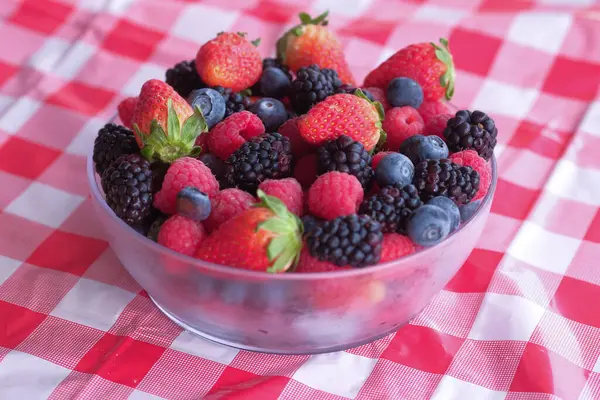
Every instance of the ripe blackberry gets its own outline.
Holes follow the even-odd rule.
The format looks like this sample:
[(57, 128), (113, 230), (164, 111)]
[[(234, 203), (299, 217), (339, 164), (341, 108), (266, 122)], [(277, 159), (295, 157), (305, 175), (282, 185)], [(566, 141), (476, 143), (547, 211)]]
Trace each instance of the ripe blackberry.
[[(293, 77), (288, 66), (282, 63), (279, 59), (273, 58), (264, 58), (263, 61), (263, 71), (269, 68), (277, 68), (283, 71), (292, 83)], [(260, 89), (260, 79), (256, 84), (251, 87), (251, 91), (253, 96), (264, 96)]]
[(438, 196), (445, 196), (450, 198), (459, 206), (468, 203), (476, 194), (479, 188), (480, 180), (479, 174), (470, 167), (456, 164), (447, 159), (442, 159), (438, 160), (424, 160), (416, 165), (413, 182), (419, 192), (422, 201), (427, 202), (432, 198)]
[(292, 83), (291, 93), (289, 97), (293, 108), (298, 114), (305, 114), (310, 108), (330, 95), (334, 94), (336, 89), (341, 86), (341, 81), (338, 76), (336, 71), (326, 68), (321, 70), (316, 64), (298, 69), (296, 74), (296, 78)]
[(267, 133), (253, 138), (245, 143), (229, 157), (226, 175), (229, 185), (254, 193), (260, 183), (267, 179), (279, 179), (288, 177), (292, 174), (291, 165), (292, 159), (291, 148), (291, 144), (288, 138), (278, 133)]
[(182, 61), (166, 71), (166, 83), (170, 85), (179, 94), (184, 98), (187, 98), (192, 91), (206, 86), (198, 74), (196, 69), (195, 60), (191, 60), (189, 61)]
[[(358, 88), (355, 87), (349, 84), (343, 84), (335, 90), (336, 95), (337, 94), (354, 94)], [(365, 89), (360, 88), (362, 89), (361, 90), (369, 100), (373, 102), (375, 100), (371, 92)]]
[(303, 224), (303, 234), (304, 238), (324, 220), (322, 220), (317, 218), (311, 215), (306, 215), (301, 218), (301, 220)]
[(342, 135), (336, 139), (327, 142), (317, 149), (317, 165), (318, 173), (321, 174), (332, 171), (337, 171), (347, 173), (356, 176), (359, 181), (364, 188), (368, 189), (372, 181), (374, 175), (374, 171), (371, 167), (371, 156), (360, 142), (355, 141), (348, 136)]
[(413, 185), (407, 185), (403, 187), (399, 185), (384, 186), (380, 192), (363, 201), (359, 209), (359, 214), (368, 216), (382, 225), (382, 232), (391, 232), (406, 233), (406, 225), (413, 212), (422, 205), (417, 188)]
[(494, 148), (497, 143), (497, 130), (494, 120), (481, 111), (477, 111), (459, 110), (455, 116), (447, 121), (447, 125), (443, 133), (450, 152), (457, 152), (472, 149), (476, 150), (480, 156), (487, 161), (492, 157)]
[(320, 223), (306, 234), (306, 244), (311, 255), (319, 260), (329, 262), (339, 266), (345, 266), (362, 267), (375, 264), (380, 260), (383, 240), (383, 234), (381, 224), (365, 215), (352, 214)]
[(131, 154), (122, 156), (113, 162), (104, 172), (102, 176), (102, 186), (105, 192), (105, 196), (107, 204), (115, 213), (120, 218), (128, 224), (132, 226), (141, 225), (147, 217), (151, 214), (153, 197), (152, 192), (152, 172), (150, 163), (138, 154)]
[(100, 129), (94, 143), (93, 154), (93, 160), (95, 164), (96, 171), (101, 175), (110, 165), (114, 161), (122, 155), (138, 153), (140, 150), (132, 131), (122, 126), (113, 123), (109, 123)]
[(223, 97), (226, 103), (226, 109), (224, 118), (228, 117), (234, 113), (246, 110), (250, 106), (251, 102), (249, 97), (239, 92), (232, 92), (230, 88), (225, 88), (221, 86), (215, 86), (211, 88), (220, 93)]

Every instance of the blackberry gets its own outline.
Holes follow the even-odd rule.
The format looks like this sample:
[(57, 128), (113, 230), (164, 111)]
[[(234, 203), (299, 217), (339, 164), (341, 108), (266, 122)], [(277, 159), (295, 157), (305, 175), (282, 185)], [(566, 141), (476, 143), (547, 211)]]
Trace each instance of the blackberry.
[(100, 129), (94, 143), (93, 154), (93, 160), (95, 164), (96, 171), (101, 175), (110, 165), (114, 161), (122, 155), (138, 153), (140, 150), (132, 131), (122, 126), (113, 123), (109, 123)]
[(364, 200), (359, 209), (359, 214), (368, 216), (382, 225), (382, 232), (396, 232), (406, 234), (406, 225), (413, 212), (423, 204), (420, 199), (418, 191), (414, 185), (410, 185), (402, 186), (397, 184), (383, 187), (376, 195)]
[(362, 144), (345, 135), (342, 135), (336, 139), (329, 141), (317, 149), (317, 163), (318, 173), (321, 174), (332, 171), (337, 171), (347, 173), (355, 176), (364, 188), (369, 189), (375, 173), (371, 167), (371, 156)]
[(336, 72), (331, 69), (321, 69), (316, 65), (312, 65), (298, 69), (296, 74), (296, 78), (292, 83), (292, 87), (290, 91), (290, 101), (293, 108), (298, 114), (304, 114), (313, 106), (327, 97), (335, 93), (335, 90), (341, 86), (341, 82)]
[[(350, 94), (354, 94), (358, 88), (355, 87), (349, 84), (343, 84), (335, 90), (336, 95), (337, 94), (344, 94), (342, 93)], [(373, 102), (375, 100), (371, 92), (365, 89), (361, 88), (360, 87), (361, 90), (369, 100)]]
[(313, 229), (317, 227), (322, 220), (319, 219), (311, 215), (306, 215), (301, 218), (303, 225), (303, 230), (304, 232), (303, 236), (306, 237)]
[(187, 98), (192, 91), (206, 86), (198, 74), (196, 69), (195, 60), (191, 60), (189, 61), (182, 61), (166, 71), (166, 83), (170, 85), (174, 90), (184, 98)]
[(383, 238), (382, 225), (366, 215), (353, 214), (322, 222), (306, 234), (306, 244), (311, 255), (322, 261), (326, 261), (339, 266), (345, 266), (362, 267), (375, 264), (380, 260)]
[(481, 111), (475, 111), (461, 110), (456, 113), (454, 117), (448, 120), (447, 125), (443, 133), (448, 147), (451, 152), (455, 152), (472, 149), (477, 151), (479, 155), (487, 161), (492, 157), (494, 148), (497, 143), (497, 130), (494, 120)]
[(226, 103), (226, 109), (224, 118), (228, 117), (234, 113), (246, 110), (250, 106), (251, 102), (249, 97), (244, 94), (240, 92), (232, 92), (230, 88), (225, 88), (221, 86), (215, 86), (211, 88), (220, 93), (223, 97)]
[(113, 162), (104, 172), (102, 176), (102, 187), (104, 188), (106, 201), (108, 205), (115, 213), (120, 218), (128, 224), (132, 226), (138, 226), (143, 224), (147, 217), (149, 217), (152, 211), (152, 170), (149, 161), (136, 154), (131, 154), (122, 156)]
[(468, 166), (461, 166), (454, 163), (447, 159), (441, 159), (439, 160), (424, 160), (416, 165), (413, 182), (419, 192), (422, 201), (427, 202), (434, 197), (439, 196), (445, 196), (450, 198), (459, 206), (468, 203), (476, 194), (479, 188), (480, 180), (479, 173)]
[[(277, 68), (284, 72), (284, 74), (288, 77), (290, 82), (293, 82), (293, 77), (288, 66), (282, 63), (279, 59), (273, 58), (264, 58), (263, 61), (263, 71), (269, 68)], [(251, 88), (252, 96), (264, 96), (260, 89), (260, 78)]]
[(267, 179), (279, 179), (287, 177), (291, 175), (291, 165), (292, 159), (291, 148), (291, 144), (288, 138), (278, 133), (267, 133), (253, 138), (245, 143), (229, 157), (226, 175), (229, 185), (254, 193), (261, 182)]
[(147, 237), (155, 242), (159, 241), (158, 240), (158, 235), (163, 224), (168, 218), (168, 216), (160, 214), (153, 221), (150, 226), (146, 235)]

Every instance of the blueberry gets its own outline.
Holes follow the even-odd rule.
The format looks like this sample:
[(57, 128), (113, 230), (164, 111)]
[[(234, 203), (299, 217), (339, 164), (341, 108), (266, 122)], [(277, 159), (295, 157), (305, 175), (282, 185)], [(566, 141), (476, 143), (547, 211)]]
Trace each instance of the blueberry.
[(275, 132), (288, 118), (288, 112), (282, 102), (276, 99), (266, 97), (259, 100), (251, 106), (249, 110), (260, 118), (265, 128), (266, 132)]
[(261, 93), (266, 97), (279, 98), (283, 98), (286, 94), (291, 84), (290, 80), (286, 73), (279, 68), (269, 67), (264, 70), (259, 81), (260, 89)]
[(414, 135), (403, 141), (399, 148), (399, 152), (406, 156), (415, 164), (425, 160), (431, 159), (436, 160), (447, 158), (449, 154), (449, 151), (447, 146), (443, 139), (438, 136), (434, 135), (425, 136), (421, 135)]
[(461, 217), (459, 208), (456, 203), (449, 198), (444, 196), (437, 196), (428, 201), (427, 204), (436, 206), (442, 208), (447, 213), (450, 218), (451, 224), (450, 233), (454, 232), (459, 226), (461, 221)]
[(198, 221), (203, 221), (210, 215), (211, 209), (211, 204), (207, 195), (194, 187), (185, 187), (178, 192), (176, 202), (177, 213), (185, 217)]
[(476, 200), (478, 201), (473, 201), (464, 205), (459, 208), (462, 222), (466, 222), (467, 221), (474, 215), (479, 208), (481, 204), (481, 200)]
[(209, 129), (224, 118), (226, 109), (226, 104), (222, 95), (216, 90), (208, 88), (203, 88), (192, 91), (187, 100), (194, 109), (197, 105), (200, 108), (205, 119)]
[(387, 98), (390, 104), (395, 107), (410, 106), (418, 109), (422, 104), (424, 95), (421, 86), (415, 81), (409, 78), (403, 77), (399, 77), (391, 80), (387, 89)]
[(416, 210), (408, 221), (407, 228), (407, 233), (409, 237), (415, 244), (426, 247), (432, 246), (437, 244), (447, 237), (450, 232), (451, 224), (450, 216), (441, 208), (433, 205), (423, 205)]
[(376, 168), (376, 178), (377, 182), (380, 187), (396, 184), (399, 184), (403, 186), (411, 183), (414, 175), (414, 166), (410, 159), (399, 153), (392, 153), (385, 156), (379, 163)]

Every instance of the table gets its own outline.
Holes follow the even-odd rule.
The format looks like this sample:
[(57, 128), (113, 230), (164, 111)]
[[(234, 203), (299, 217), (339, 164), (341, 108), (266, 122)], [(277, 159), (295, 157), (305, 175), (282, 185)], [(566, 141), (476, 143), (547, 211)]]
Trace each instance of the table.
[[(27, 399), (395, 399), (588, 400), (600, 398), (600, 218), (600, 9), (593, 0), (414, 0), (314, 0), (301, 3), (293, 0), (172, 1), (164, 0), (3, 0), (0, 9), (0, 399)], [(491, 216), (478, 245), (456, 277), (412, 322), (388, 338), (348, 351), (309, 357), (264, 355), (223, 347), (189, 335), (162, 316), (136, 282), (125, 272), (104, 239), (91, 208), (85, 177), (85, 159), (98, 129), (108, 120), (123, 97), (136, 94), (144, 80), (164, 77), (164, 70), (184, 58), (192, 58), (200, 44), (222, 30), (243, 31), (262, 38), (261, 51), (270, 56), (276, 38), (293, 23), (300, 9), (315, 12), (331, 10), (331, 28), (338, 31), (353, 71), (360, 81), (379, 62), (408, 43), (449, 38), (458, 71), (455, 104), (490, 112), (499, 127), (498, 157), (500, 177)]]

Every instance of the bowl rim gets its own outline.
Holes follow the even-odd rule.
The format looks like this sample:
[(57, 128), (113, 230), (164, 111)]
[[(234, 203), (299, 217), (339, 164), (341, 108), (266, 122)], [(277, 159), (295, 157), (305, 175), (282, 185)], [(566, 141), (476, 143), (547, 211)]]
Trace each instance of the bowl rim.
[(453, 237), (463, 230), (475, 220), (493, 199), (497, 184), (498, 177), (497, 164), (494, 154), (490, 160), (492, 176), (491, 184), (477, 211), (455, 231), (438, 244), (433, 246), (419, 249), (416, 252), (402, 258), (371, 266), (347, 270), (303, 273), (272, 273), (242, 269), (208, 262), (189, 256), (184, 255), (161, 245), (140, 234), (115, 215), (104, 199), (99, 188), (93, 161), (93, 149), (88, 153), (86, 168), (88, 185), (94, 201), (99, 203), (106, 214), (124, 228), (130, 230), (134, 239), (153, 250), (194, 266), (201, 272), (205, 270), (219, 274), (234, 275), (242, 279), (263, 280), (268, 276), (270, 280), (285, 281), (310, 281), (327, 278), (350, 278), (380, 273), (384, 271), (403, 267), (396, 265), (400, 259), (405, 263), (405, 268), (414, 265), (411, 261), (435, 252), (441, 244)]

